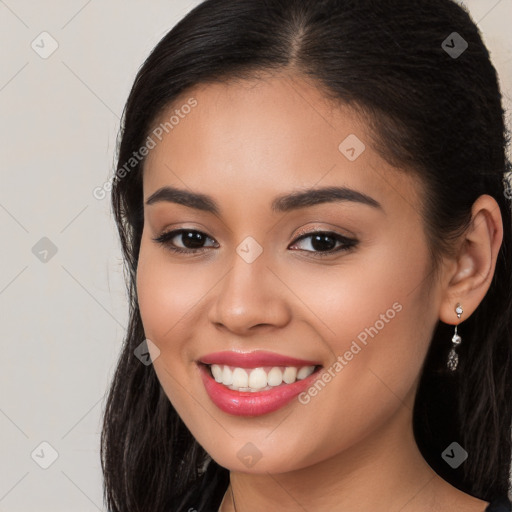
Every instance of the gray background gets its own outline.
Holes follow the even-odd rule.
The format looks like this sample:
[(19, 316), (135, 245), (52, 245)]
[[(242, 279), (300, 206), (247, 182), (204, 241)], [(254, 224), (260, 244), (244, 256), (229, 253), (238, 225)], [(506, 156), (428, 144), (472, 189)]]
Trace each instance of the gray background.
[[(123, 1), (119, 0), (57, 1), (0, 0), (0, 33), (2, 52), (0, 71), (1, 153), (0, 224), (2, 239), (0, 274), (0, 303), (2, 347), (0, 362), (0, 425), (1, 441), (0, 512), (36, 511), (103, 511), (99, 448), (100, 423), (106, 390), (110, 381), (125, 330), (127, 311), (119, 245), (107, 198), (99, 201), (92, 196), (93, 189), (108, 180), (114, 169), (114, 154), (120, 116), (137, 69), (157, 42), (182, 16), (200, 2), (181, 0)], [(512, 0), (469, 0), (465, 2), (480, 27), (500, 76), (506, 108), (510, 110), (512, 86), (512, 40), (508, 34), (512, 11)], [(59, 46), (50, 56), (52, 46)]]

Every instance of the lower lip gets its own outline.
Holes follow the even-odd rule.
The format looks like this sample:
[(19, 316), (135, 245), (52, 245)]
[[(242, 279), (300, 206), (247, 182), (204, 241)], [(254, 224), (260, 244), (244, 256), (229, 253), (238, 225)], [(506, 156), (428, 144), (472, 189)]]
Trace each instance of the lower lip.
[(257, 416), (269, 413), (279, 409), (287, 404), (308, 387), (317, 379), (319, 371), (315, 372), (308, 377), (290, 384), (281, 385), (269, 390), (258, 392), (243, 392), (232, 390), (214, 380), (205, 364), (199, 364), (200, 373), (207, 393), (214, 404), (223, 411), (230, 414), (240, 416)]

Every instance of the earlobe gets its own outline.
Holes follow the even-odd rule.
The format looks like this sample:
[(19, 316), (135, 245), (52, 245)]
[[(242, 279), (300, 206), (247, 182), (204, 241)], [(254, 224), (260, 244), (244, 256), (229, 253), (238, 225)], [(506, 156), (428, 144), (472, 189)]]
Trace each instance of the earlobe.
[(454, 270), (446, 279), (445, 295), (441, 304), (440, 320), (448, 324), (455, 325), (457, 321), (453, 314), (454, 305), (459, 302), (464, 304), (465, 315), (467, 319), (478, 306), (485, 296), (491, 284), (495, 269), (497, 258), (503, 237), (503, 227), (501, 214), (499, 206), (495, 199), (488, 195), (482, 195), (474, 203), (472, 209), (472, 219), (469, 227), (460, 242), (460, 248)]

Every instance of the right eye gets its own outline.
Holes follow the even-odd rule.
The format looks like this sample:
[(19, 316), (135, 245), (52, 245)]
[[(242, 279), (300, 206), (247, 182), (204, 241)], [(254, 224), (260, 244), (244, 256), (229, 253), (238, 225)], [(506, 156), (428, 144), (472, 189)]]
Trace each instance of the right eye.
[[(211, 240), (215, 243), (215, 241), (200, 231), (188, 229), (179, 229), (165, 232), (152, 240), (162, 245), (169, 250), (176, 253), (185, 253), (185, 254), (202, 252), (206, 248), (201, 245), (207, 240)], [(171, 241), (176, 238), (180, 239), (184, 247), (177, 246)]]

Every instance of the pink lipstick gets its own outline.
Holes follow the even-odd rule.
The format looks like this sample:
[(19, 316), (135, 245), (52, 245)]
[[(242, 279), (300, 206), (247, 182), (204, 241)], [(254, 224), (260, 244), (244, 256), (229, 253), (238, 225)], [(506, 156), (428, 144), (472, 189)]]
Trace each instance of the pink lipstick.
[(296, 396), (309, 387), (318, 376), (318, 370), (322, 367), (318, 361), (314, 361), (294, 358), (270, 352), (258, 351), (246, 353), (230, 351), (211, 353), (198, 359), (198, 366), (205, 389), (213, 403), (223, 411), (230, 414), (242, 416), (257, 416), (276, 411), (292, 401)]

